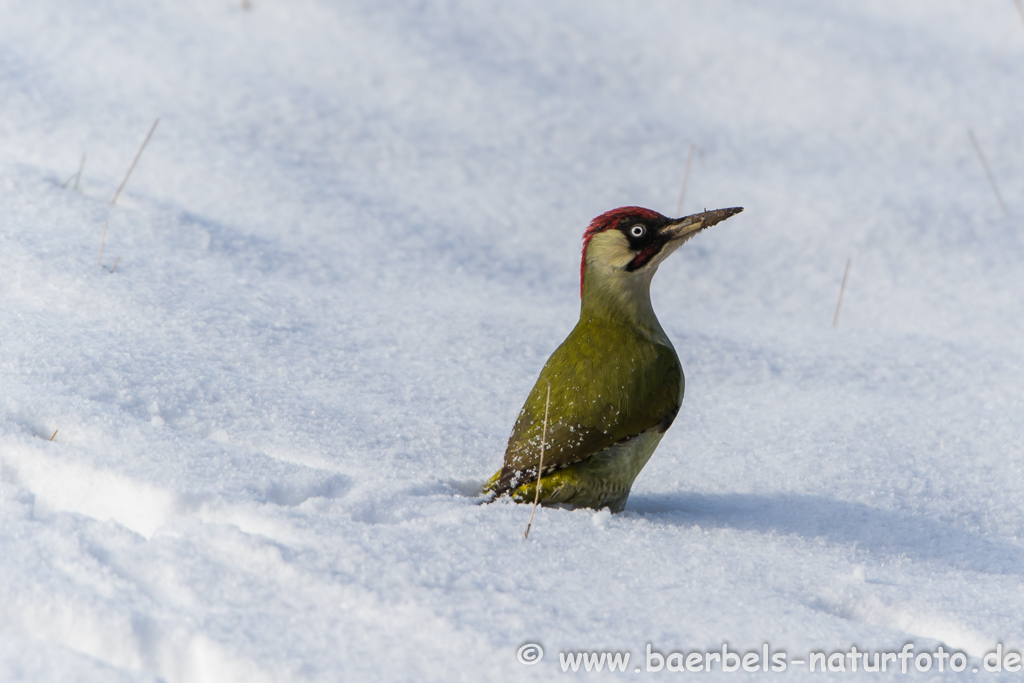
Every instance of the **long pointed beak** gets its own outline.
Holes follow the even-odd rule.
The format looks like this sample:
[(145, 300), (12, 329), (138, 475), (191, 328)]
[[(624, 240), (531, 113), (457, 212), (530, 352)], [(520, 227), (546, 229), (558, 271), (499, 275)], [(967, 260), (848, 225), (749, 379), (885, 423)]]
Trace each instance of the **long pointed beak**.
[(743, 211), (742, 206), (702, 212), (681, 218), (663, 228), (663, 233), (672, 241), (688, 237), (701, 230), (721, 222), (734, 215)]

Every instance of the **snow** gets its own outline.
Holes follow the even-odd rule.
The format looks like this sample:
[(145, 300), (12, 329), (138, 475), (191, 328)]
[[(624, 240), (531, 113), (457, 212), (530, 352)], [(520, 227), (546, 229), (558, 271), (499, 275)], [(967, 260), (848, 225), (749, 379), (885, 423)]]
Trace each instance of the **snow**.
[[(1023, 214), (1024, 210), (1024, 26), (1011, 1), (881, 2), (541, 2), (253, 0), (251, 11), (227, 0), (7, 0), (0, 11), (0, 681), (130, 681), (545, 680), (563, 676), (558, 653), (631, 652), (627, 673), (574, 675), (663, 679), (687, 674), (643, 671), (647, 644), (659, 652), (784, 650), (791, 662), (816, 651), (963, 651), (985, 680), (1021, 674), (984, 672), (984, 654), (1024, 648)], [(739, 205), (746, 211), (703, 234), (665, 262), (654, 282), (654, 305), (687, 370), (687, 393), (680, 416), (637, 481), (625, 512), (540, 509), (526, 541), (527, 506), (478, 503), (477, 490), (498, 467), (512, 423), (544, 360), (576, 322), (580, 236), (592, 216), (631, 203), (674, 214), (690, 144), (696, 146), (683, 212)], [(155, 118), (161, 120), (115, 207), (109, 202)], [(1010, 210), (1004, 216), (967, 132), (973, 131)], [(528, 667), (515, 656), (524, 643), (542, 644), (544, 659)], [(853, 260), (837, 326), (831, 322), (846, 259)], [(782, 676), (818, 676), (793, 663)], [(78, 191), (67, 185), (87, 154)]]

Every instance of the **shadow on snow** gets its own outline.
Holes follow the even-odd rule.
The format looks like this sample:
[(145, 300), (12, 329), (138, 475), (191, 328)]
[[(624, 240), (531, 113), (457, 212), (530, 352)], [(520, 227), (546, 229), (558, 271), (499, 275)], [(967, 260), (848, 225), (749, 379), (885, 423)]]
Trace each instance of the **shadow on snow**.
[(655, 522), (685, 526), (696, 525), (712, 528), (728, 528), (822, 539), (835, 544), (856, 544), (856, 548), (880, 555), (904, 556), (913, 560), (943, 563), (955, 569), (997, 574), (1024, 574), (1024, 549), (1011, 543), (985, 538), (982, 533), (968, 530), (955, 523), (895, 510), (885, 510), (858, 503), (815, 496), (787, 494), (771, 495), (730, 494), (710, 495), (681, 493), (632, 496), (626, 509)]

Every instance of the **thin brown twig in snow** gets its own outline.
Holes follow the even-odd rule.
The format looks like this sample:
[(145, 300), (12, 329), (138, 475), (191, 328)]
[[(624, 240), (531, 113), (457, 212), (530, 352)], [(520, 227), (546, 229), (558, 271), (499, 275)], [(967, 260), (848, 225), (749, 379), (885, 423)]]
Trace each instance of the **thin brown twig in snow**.
[(968, 132), (975, 150), (981, 163), (995, 195), (1004, 215), (1008, 215), (1008, 209), (998, 187), (994, 176), (975, 136), (973, 130), (969, 129)]
[(54, 431), (54, 432), (48, 440), (48, 441), (52, 442), (56, 436), (59, 430), (60, 429), (58, 429)]
[[(1014, 30), (1012, 26), (1008, 26), (1006, 30), (1000, 39), (988, 63), (989, 67), (993, 66), (996, 60), (1000, 55), (1011, 36)], [(1014, 0), (1015, 6), (1023, 24), (1024, 22), (1024, 1), (1020, 0)]]
[(73, 188), (76, 192), (79, 188), (79, 184), (83, 169), (86, 157), (86, 153), (83, 153), (78, 171), (75, 177), (75, 182)]
[(541, 479), (543, 472), (543, 460), (546, 443), (546, 432), (547, 428), (550, 402), (551, 386), (550, 381), (546, 380), (547, 384), (547, 393), (543, 426), (541, 447), (538, 468), (538, 475), (535, 488), (535, 499), (528, 524), (523, 538), (528, 539), (529, 534), (537, 507), (539, 502), (539, 498), (541, 485)]
[(159, 122), (159, 117), (154, 122), (150, 130), (139, 149), (122, 182), (115, 194), (111, 202), (112, 207), (114, 205), (126, 184), (142, 153), (149, 141)]
[(119, 262), (119, 258), (118, 256), (115, 260), (115, 261), (110, 270), (111, 273), (115, 273), (114, 272)]
[(108, 221), (105, 221), (101, 241), (101, 246), (99, 254), (98, 263), (100, 265), (102, 265), (102, 258), (107, 230), (108, 226)]
[(835, 311), (832, 326), (836, 327), (839, 314), (844, 292), (852, 260), (852, 257), (849, 257), (844, 272), (836, 308)]
[(84, 166), (86, 155), (83, 153), (77, 173), (70, 177), (63, 183), (61, 187), (66, 188), (74, 179), (74, 184), (73, 189), (77, 191), (79, 187), (79, 183)]
[(696, 147), (693, 143), (689, 147), (684, 173), (684, 177), (682, 182), (675, 216), (681, 216), (691, 168), (693, 155)]

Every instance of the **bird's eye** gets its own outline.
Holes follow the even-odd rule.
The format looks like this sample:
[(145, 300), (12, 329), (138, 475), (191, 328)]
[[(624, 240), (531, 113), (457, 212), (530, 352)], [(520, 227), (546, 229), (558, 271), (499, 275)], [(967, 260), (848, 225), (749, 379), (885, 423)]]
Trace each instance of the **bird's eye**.
[(635, 238), (639, 238), (643, 236), (647, 232), (644, 226), (639, 224), (635, 224), (630, 230), (630, 234)]

